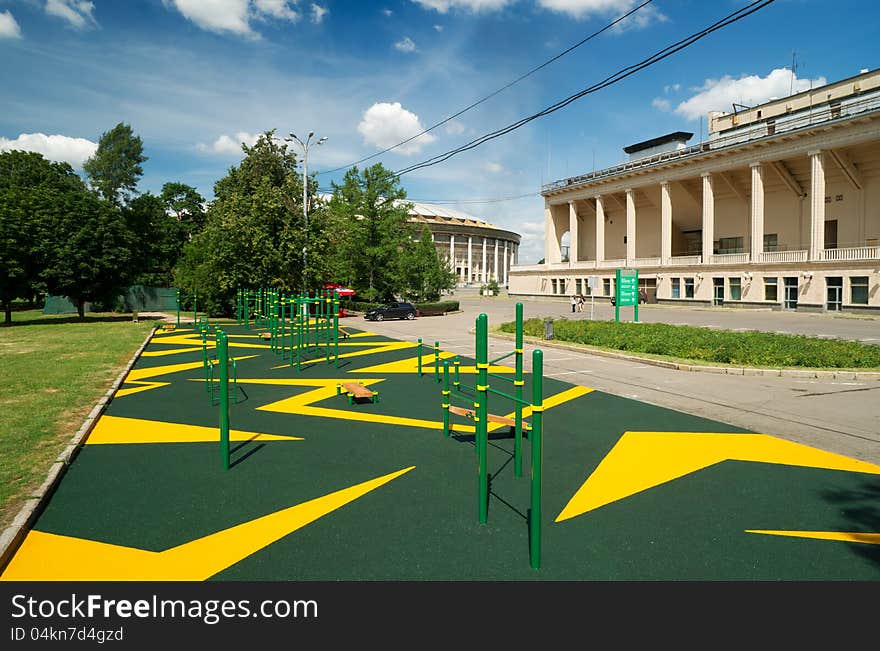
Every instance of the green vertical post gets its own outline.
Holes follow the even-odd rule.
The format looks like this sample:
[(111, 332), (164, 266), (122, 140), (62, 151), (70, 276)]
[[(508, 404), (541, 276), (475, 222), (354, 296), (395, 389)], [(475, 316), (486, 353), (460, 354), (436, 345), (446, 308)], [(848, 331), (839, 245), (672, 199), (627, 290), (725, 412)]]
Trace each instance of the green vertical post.
[(487, 427), (488, 369), (487, 317), (484, 312), (477, 317), (476, 332), (477, 380), (476, 385), (478, 402), (475, 409), (476, 433), (475, 440), (478, 446), (479, 510), (479, 522), (484, 525), (488, 519), (488, 494), (487, 445), (488, 434)]
[(177, 316), (177, 326), (179, 329), (180, 325), (180, 292), (179, 288), (176, 292), (176, 296)]
[[(200, 331), (202, 340), (202, 353), (203, 369), (205, 374), (206, 380), (208, 377), (208, 364), (209, 362), (207, 352), (207, 329), (199, 327)], [(206, 389), (210, 394), (212, 387), (206, 381)]]
[(245, 326), (246, 330), (250, 330), (250, 300), (251, 292), (249, 289), (245, 291), (244, 299), (245, 303), (244, 308), (245, 306)]
[(439, 366), (440, 368), (440, 354), (439, 341), (435, 341), (434, 346), (434, 375), (436, 383), (440, 383)]
[(619, 322), (620, 308), (620, 279), (621, 275), (619, 269), (616, 270), (615, 281), (614, 293), (615, 299), (615, 322)]
[(221, 457), (224, 470), (229, 470), (230, 447), (229, 442), (229, 398), (228, 391), (229, 383), (228, 360), (228, 345), (226, 332), (217, 330), (217, 347), (220, 376), (220, 437)]
[(339, 368), (339, 326), (338, 322), (339, 314), (339, 299), (335, 297), (333, 305), (333, 323), (334, 345), (334, 353), (335, 367)]
[(280, 344), (281, 358), (282, 360), (286, 359), (287, 348), (286, 347), (286, 299), (285, 294), (281, 294), (280, 303), (280, 321), (281, 327)]
[(454, 377), (454, 382), (453, 382), (455, 390), (458, 391), (460, 390), (460, 360), (457, 355), (454, 359), (454, 371), (455, 369)]
[(418, 376), (421, 378), (423, 376), (422, 365), (422, 348), (423, 344), (421, 338), (418, 338), (417, 359)]
[(543, 385), (543, 354), (541, 350), (534, 350), (532, 358), (532, 428), (530, 436), (532, 453), (531, 466), (531, 505), (529, 521), (530, 533), (530, 564), (533, 569), (539, 569), (541, 561), (541, 493), (542, 453)]
[(194, 290), (194, 296), (193, 315), (193, 319), (194, 325), (197, 321), (197, 290), (198, 289)]
[(305, 317), (299, 313), (298, 318), (297, 340), (296, 359), (297, 372), (301, 370), (301, 353), (304, 339), (303, 326), (303, 319), (307, 318), (307, 314)]
[(515, 439), (514, 472), (516, 477), (522, 477), (522, 448), (523, 430), (522, 407), (524, 380), (523, 371), (523, 304), (519, 301), (516, 305), (516, 327), (515, 350), (515, 378), (514, 382), (516, 399), (515, 404)]
[(329, 365), (331, 358), (331, 352), (332, 336), (331, 334), (332, 300), (329, 295), (329, 292), (325, 292), (325, 313), (324, 317), (325, 323), (325, 338), (326, 342), (325, 346), (326, 356), (326, 361)]
[(444, 434), (444, 436), (448, 437), (450, 428), (449, 418), (450, 396), (449, 373), (449, 361), (444, 361), (442, 400)]

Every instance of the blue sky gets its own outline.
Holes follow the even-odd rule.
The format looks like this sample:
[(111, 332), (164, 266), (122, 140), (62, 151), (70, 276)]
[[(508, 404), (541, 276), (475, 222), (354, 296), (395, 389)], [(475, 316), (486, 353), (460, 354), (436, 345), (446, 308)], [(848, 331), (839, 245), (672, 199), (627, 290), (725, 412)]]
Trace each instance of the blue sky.
[[(267, 130), (328, 137), (325, 143), (309, 150), (309, 172), (339, 168), (394, 144), (444, 119), (529, 71), (641, 3), (635, 0), (391, 0), (378, 2), (327, 0), (0, 0), (0, 149), (32, 149), (79, 167), (105, 131), (125, 121), (142, 137), (148, 158), (139, 190), (157, 192), (166, 181), (188, 182), (210, 199), (214, 182), (242, 158), (238, 143)], [(523, 234), (522, 263), (533, 263), (543, 255), (543, 183), (614, 165), (624, 160), (624, 146), (673, 131), (692, 131), (698, 141), (708, 110), (730, 110), (732, 102), (752, 104), (879, 67), (880, 8), (870, 1), (778, 0), (762, 10), (651, 67), (504, 136), (436, 165), (400, 177), (411, 199), (443, 202)], [(628, 20), (470, 111), (409, 144), (371, 160), (399, 171), (549, 106), (727, 15), (750, 1), (654, 0)], [(340, 171), (318, 176), (322, 189), (343, 175)], [(477, 204), (470, 200), (525, 196), (519, 199)]]

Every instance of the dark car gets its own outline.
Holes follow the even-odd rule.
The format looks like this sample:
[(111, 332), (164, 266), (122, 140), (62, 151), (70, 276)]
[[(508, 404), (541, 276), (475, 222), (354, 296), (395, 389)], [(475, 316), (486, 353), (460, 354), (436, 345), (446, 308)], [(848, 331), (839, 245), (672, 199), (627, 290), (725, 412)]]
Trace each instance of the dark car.
[(365, 313), (364, 318), (370, 320), (381, 321), (385, 319), (406, 319), (410, 320), (415, 318), (417, 310), (411, 303), (405, 302), (394, 302), (382, 306), (370, 309)]
[[(647, 304), (647, 294), (644, 289), (640, 289), (638, 293), (638, 302), (641, 304)], [(610, 300), (612, 306), (616, 306), (616, 296), (612, 295)]]

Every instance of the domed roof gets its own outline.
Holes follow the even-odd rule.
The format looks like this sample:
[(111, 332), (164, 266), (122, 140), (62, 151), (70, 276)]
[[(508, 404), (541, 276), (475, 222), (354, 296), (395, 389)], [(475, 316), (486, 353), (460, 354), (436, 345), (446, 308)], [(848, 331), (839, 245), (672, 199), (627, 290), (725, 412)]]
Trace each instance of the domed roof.
[(502, 230), (501, 228), (462, 211), (435, 204), (405, 200), (413, 205), (409, 213), (415, 218), (410, 221), (468, 226)]

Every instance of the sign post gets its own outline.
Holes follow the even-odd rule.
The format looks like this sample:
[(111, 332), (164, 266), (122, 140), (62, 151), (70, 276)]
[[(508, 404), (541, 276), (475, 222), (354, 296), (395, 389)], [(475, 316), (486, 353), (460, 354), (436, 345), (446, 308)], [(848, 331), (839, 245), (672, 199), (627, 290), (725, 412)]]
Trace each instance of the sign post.
[(615, 321), (619, 323), (620, 306), (630, 306), (634, 306), (634, 322), (638, 323), (638, 269), (617, 269), (615, 283)]

